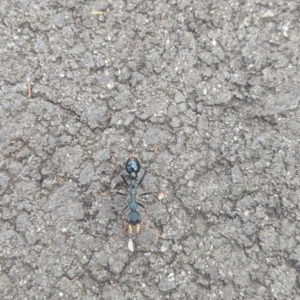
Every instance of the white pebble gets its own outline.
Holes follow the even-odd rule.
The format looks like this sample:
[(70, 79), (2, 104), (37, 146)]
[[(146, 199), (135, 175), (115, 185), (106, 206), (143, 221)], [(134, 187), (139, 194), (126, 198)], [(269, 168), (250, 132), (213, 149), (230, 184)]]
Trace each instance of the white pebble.
[(128, 243), (128, 249), (133, 252), (134, 252), (134, 246), (133, 242), (131, 238), (129, 238)]

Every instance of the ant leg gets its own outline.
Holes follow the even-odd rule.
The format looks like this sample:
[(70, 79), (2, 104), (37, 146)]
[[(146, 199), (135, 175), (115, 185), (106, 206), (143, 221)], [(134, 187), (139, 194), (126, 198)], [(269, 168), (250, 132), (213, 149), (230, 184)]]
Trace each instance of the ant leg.
[(147, 173), (147, 169), (145, 172), (138, 183), (137, 187), (142, 184), (143, 181)]
[(124, 227), (124, 222), (126, 222), (126, 226), (125, 224), (126, 227), (127, 225), (128, 224), (126, 219), (123, 215), (121, 218), (122, 223), (122, 227)]
[[(155, 147), (154, 151), (149, 162), (147, 169), (149, 169), (149, 167), (151, 163), (152, 162), (154, 157), (158, 151), (159, 145), (161, 143), (157, 143)], [(148, 171), (146, 170), (142, 177), (141, 178), (137, 186), (137, 187), (142, 184), (143, 181)], [(141, 195), (145, 195), (148, 193), (145, 193)]]
[(112, 239), (113, 243), (114, 242), (128, 230), (129, 226), (129, 224), (127, 225), (113, 238)]
[(117, 192), (115, 193), (121, 195), (126, 196), (126, 194), (119, 192)]
[(129, 188), (129, 185), (126, 180), (124, 176), (122, 174), (121, 176), (122, 178), (124, 183), (125, 183), (128, 188)]
[(128, 205), (126, 205), (120, 213), (121, 215), (128, 207)]
[(140, 206), (146, 211), (146, 209), (144, 205), (138, 202), (136, 203)]
[(143, 196), (153, 194), (153, 192), (146, 192), (144, 193), (143, 193), (139, 196)]
[(160, 234), (159, 233), (159, 232), (154, 229), (151, 228), (147, 226), (142, 223), (140, 225), (144, 227), (145, 229), (159, 237), (163, 239), (166, 239)]

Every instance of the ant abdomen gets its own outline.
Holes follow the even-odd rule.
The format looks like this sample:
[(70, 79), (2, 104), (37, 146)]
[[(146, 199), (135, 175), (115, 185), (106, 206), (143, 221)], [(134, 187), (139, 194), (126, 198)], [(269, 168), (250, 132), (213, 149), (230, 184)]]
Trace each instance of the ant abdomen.
[(128, 213), (127, 218), (127, 222), (133, 226), (134, 226), (142, 222), (142, 219), (140, 213), (136, 211), (132, 211)]

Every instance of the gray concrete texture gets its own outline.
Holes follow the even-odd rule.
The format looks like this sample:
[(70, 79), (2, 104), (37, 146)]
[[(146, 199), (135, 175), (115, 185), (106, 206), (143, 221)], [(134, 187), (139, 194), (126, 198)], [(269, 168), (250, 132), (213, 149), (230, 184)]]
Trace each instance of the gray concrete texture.
[[(300, 55), (300, 1), (235, 0), (90, 1), (60, 0), (1, 0), (0, 49), (0, 117), (0, 193), (1, 197), (0, 232), (0, 299), (240, 299), (300, 299), (300, 213), (299, 209)], [(164, 240), (143, 228), (139, 237), (133, 237), (134, 253), (128, 249), (129, 232), (112, 242), (112, 238), (123, 228), (120, 213), (129, 199), (120, 175), (125, 174), (125, 162), (132, 152), (139, 157), (142, 169), (149, 171), (139, 192), (154, 191), (152, 195), (137, 198), (148, 209), (143, 223), (164, 235)], [(158, 142), (160, 148), (150, 161)], [(125, 192), (126, 196), (116, 195), (116, 191)], [(30, 81), (32, 95), (28, 97)], [(91, 11), (102, 11), (94, 16)]]

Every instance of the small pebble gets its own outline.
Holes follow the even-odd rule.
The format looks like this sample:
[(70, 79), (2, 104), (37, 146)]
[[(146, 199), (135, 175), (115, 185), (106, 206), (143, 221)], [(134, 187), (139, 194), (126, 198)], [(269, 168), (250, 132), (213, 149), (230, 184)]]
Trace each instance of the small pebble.
[(132, 252), (134, 252), (134, 246), (133, 242), (131, 238), (129, 238), (128, 243), (128, 249)]
[(165, 252), (169, 249), (167, 248), (169, 247), (163, 246), (162, 245), (160, 251), (164, 253)]

